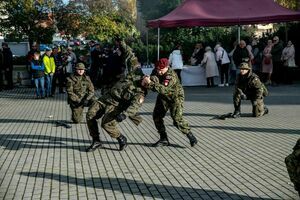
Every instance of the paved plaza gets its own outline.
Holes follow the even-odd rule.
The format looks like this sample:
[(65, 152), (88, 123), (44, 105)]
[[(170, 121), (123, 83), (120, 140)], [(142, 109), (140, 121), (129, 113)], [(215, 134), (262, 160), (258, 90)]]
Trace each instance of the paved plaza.
[(181, 199), (185, 200), (192, 199), (266, 199), (299, 199), (289, 179), (284, 160), (287, 155), (291, 153), (292, 149), (300, 135), (300, 83), (270, 88), (270, 96), (266, 98), (266, 103), (270, 110), (269, 114), (260, 118), (251, 118), (251, 102), (242, 102), (242, 117), (237, 119), (218, 120), (213, 117), (233, 111), (232, 98), (233, 87), (218, 88), (192, 87), (185, 87), (186, 100), (184, 105), (185, 117), (191, 125), (193, 134), (198, 138), (198, 145), (192, 148), (189, 144), (188, 139), (173, 126), (170, 116), (168, 114), (165, 121), (171, 145), (167, 147), (154, 148), (150, 145), (159, 139), (152, 118), (156, 94), (150, 92), (140, 112), (144, 120), (140, 126), (135, 126), (129, 119), (122, 122), (119, 127), (123, 134), (127, 136), (129, 144), (125, 151), (119, 153), (117, 141), (101, 130), (101, 139), (104, 144), (103, 148), (91, 153), (85, 152), (91, 141), (85, 121), (80, 124), (72, 124), (72, 128), (68, 129), (61, 126), (56, 126), (55, 120), (69, 121), (71, 113), (66, 100), (67, 94), (58, 94), (53, 98), (37, 100), (33, 98), (33, 88), (17, 88), (13, 90), (0, 92), (0, 199), (10, 200), (37, 199), (68, 199), (72, 200), (99, 199), (117, 200), (122, 199)]

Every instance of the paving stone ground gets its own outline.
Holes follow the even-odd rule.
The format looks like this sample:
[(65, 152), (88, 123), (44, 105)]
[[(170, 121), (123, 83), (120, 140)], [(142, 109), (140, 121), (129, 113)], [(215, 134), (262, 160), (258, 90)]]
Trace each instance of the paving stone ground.
[(33, 88), (17, 88), (13, 90), (0, 92), (0, 199), (76, 199), (80, 200), (89, 199), (168, 199), (227, 199), (299, 199), (289, 179), (283, 159), (292, 152), (292, 148), (300, 134), (300, 84), (270, 87), (270, 96), (265, 99), (271, 113), (261, 118), (251, 118), (251, 102), (243, 102), (242, 107), (243, 116), (237, 119), (217, 120), (212, 118), (219, 114), (224, 114), (233, 111), (232, 98), (233, 87), (219, 88), (185, 87), (186, 99), (184, 107), (185, 117), (192, 127), (192, 131), (199, 141), (198, 145), (193, 148), (189, 146), (188, 139), (173, 126), (169, 114), (166, 118), (167, 131), (172, 145), (168, 147), (154, 148), (150, 145), (158, 140), (158, 135), (152, 120), (152, 112), (156, 97), (155, 93), (149, 93), (140, 113), (144, 120), (141, 125), (137, 127), (129, 120), (122, 122), (119, 127), (123, 134), (127, 136), (129, 145), (125, 152), (118, 152), (118, 142), (110, 137), (105, 132), (101, 131), (101, 139), (104, 143), (104, 147), (92, 153), (86, 153), (85, 149), (91, 142), (85, 122), (74, 126), (70, 129), (55, 125), (55, 120), (70, 120), (70, 110), (66, 101), (66, 94), (58, 94), (53, 98), (39, 100), (33, 99)]

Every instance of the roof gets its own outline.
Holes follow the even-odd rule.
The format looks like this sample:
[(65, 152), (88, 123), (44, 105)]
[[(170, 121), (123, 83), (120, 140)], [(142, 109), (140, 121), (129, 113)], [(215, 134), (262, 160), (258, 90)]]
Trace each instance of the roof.
[(274, 2), (274, 0), (185, 0), (182, 4), (168, 14), (158, 19), (148, 21), (148, 27), (183, 27), (206, 26), (227, 26), (236, 25), (257, 24), (281, 22), (294, 21), (300, 21), (300, 12), (287, 9)]

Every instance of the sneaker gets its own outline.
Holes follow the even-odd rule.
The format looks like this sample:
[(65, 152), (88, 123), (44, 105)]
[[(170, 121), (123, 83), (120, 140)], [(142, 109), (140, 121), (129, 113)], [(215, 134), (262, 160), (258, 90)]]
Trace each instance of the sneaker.
[(224, 85), (227, 87), (230, 85), (227, 83)]
[(224, 84), (220, 84), (217, 86), (221, 87), (224, 87)]

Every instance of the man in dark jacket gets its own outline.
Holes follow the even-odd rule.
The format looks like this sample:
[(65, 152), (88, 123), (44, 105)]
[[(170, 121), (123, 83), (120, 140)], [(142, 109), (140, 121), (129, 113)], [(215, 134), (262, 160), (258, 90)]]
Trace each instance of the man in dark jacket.
[(13, 55), (7, 43), (2, 43), (2, 50), (3, 48), (2, 55), (3, 55), (2, 62), (2, 66), (4, 71), (6, 82), (7, 80), (7, 89), (13, 89)]
[(280, 79), (281, 75), (285, 73), (282, 71), (286, 69), (283, 68), (283, 65), (281, 59), (282, 52), (284, 48), (282, 42), (283, 41), (280, 41), (278, 36), (275, 36), (273, 39), (273, 46), (271, 51), (272, 57), (273, 67), (272, 80), (272, 84), (275, 85), (279, 84), (281, 80)]

